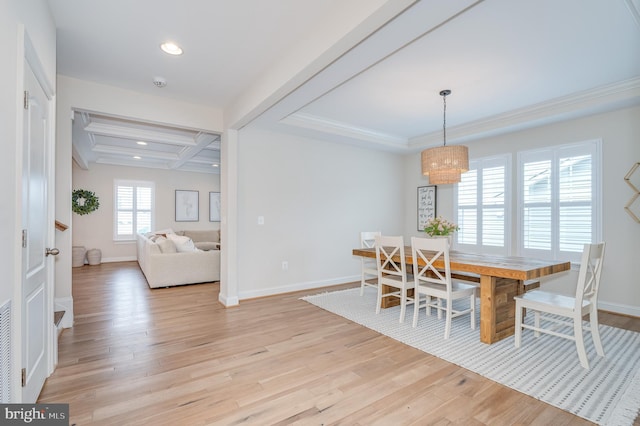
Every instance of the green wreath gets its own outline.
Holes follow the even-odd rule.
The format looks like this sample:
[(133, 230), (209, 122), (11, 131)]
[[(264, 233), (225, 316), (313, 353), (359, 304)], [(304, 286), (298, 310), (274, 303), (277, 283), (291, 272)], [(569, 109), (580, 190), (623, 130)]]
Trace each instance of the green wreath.
[(81, 215), (85, 215), (93, 212), (99, 208), (99, 200), (94, 192), (80, 189), (72, 191), (72, 210), (77, 214)]

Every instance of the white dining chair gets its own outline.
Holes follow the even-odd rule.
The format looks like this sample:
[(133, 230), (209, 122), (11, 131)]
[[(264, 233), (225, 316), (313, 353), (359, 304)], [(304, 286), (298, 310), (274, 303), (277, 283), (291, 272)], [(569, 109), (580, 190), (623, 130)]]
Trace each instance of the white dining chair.
[[(582, 255), (575, 297), (567, 296), (540, 290), (534, 290), (515, 297), (516, 306), (515, 343), (516, 348), (521, 347), (522, 329), (529, 329), (534, 330), (534, 334), (537, 338), (541, 332), (574, 341), (582, 367), (588, 370), (589, 364), (584, 342), (583, 328), (591, 331), (592, 339), (598, 356), (605, 356), (600, 336), (597, 309), (597, 300), (605, 248), (605, 242), (596, 244), (585, 244)], [(524, 324), (522, 312), (524, 308), (534, 313), (534, 325)], [(587, 313), (590, 318), (590, 326), (584, 327), (583, 318)], [(552, 323), (547, 327), (541, 327), (541, 319), (545, 324)]]
[[(417, 326), (419, 312), (420, 308), (425, 307), (427, 315), (431, 316), (431, 308), (436, 308), (438, 319), (442, 319), (442, 312), (446, 315), (444, 338), (449, 339), (452, 319), (469, 313), (471, 329), (475, 329), (475, 300), (476, 286), (452, 280), (449, 256), (449, 243), (447, 239), (441, 238), (424, 238), (412, 237), (411, 242), (412, 250), (415, 304), (414, 308), (413, 327)], [(453, 307), (454, 300), (462, 299), (469, 298), (469, 308), (460, 310)], [(440, 259), (444, 264), (444, 268), (435, 268), (434, 263)], [(421, 304), (421, 294), (426, 296), (425, 304)], [(441, 305), (444, 300), (446, 305)]]
[[(402, 236), (383, 236), (381, 235), (376, 237), (375, 250), (376, 248), (376, 261), (378, 280), (378, 288), (376, 309), (376, 313), (379, 314), (383, 298), (392, 297), (399, 298), (401, 309), (399, 322), (403, 324), (407, 305), (413, 303), (413, 298), (408, 296), (408, 291), (411, 286), (408, 279), (404, 246), (404, 240)], [(396, 289), (383, 294), (383, 285)]]
[[(371, 258), (362, 257), (361, 258), (362, 265), (361, 266), (361, 282), (360, 295), (364, 295), (364, 290), (366, 286), (373, 287), (377, 289), (378, 285), (377, 278), (378, 280), (376, 261)], [(381, 231), (364, 231), (360, 233), (360, 242), (361, 248), (373, 248), (375, 245), (375, 237), (381, 235)], [(373, 279), (377, 281), (374, 283), (368, 282)]]

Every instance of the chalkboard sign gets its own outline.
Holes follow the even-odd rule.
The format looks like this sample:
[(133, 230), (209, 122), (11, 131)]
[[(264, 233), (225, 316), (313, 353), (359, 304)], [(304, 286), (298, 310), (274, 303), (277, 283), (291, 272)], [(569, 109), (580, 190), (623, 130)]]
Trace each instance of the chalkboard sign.
[(418, 225), (417, 223), (418, 230), (423, 232), (429, 220), (436, 217), (436, 185), (417, 187), (417, 215)]

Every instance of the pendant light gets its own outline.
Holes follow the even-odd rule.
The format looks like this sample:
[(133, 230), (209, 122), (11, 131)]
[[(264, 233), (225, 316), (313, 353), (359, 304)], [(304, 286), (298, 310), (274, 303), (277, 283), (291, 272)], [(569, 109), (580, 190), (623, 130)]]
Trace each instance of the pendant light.
[(422, 174), (429, 177), (430, 184), (449, 184), (461, 182), (461, 174), (469, 170), (468, 153), (468, 147), (460, 145), (446, 146), (446, 97), (451, 94), (451, 90), (443, 90), (439, 93), (443, 98), (444, 111), (443, 116), (443, 128), (444, 142), (443, 146), (426, 149), (421, 154)]

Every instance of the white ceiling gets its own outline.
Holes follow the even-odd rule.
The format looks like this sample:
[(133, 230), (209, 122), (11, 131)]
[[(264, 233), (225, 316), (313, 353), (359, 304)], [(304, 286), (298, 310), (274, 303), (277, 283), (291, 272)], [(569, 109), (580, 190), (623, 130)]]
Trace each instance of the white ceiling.
[[(340, 27), (346, 17), (379, 6), (384, 13), (374, 14), (316, 58), (309, 77), (299, 70), (293, 71), (288, 83), (278, 88), (240, 122), (334, 141), (396, 152), (411, 152), (442, 143), (442, 89), (453, 90), (447, 101), (447, 142), (469, 142), (479, 137), (640, 103), (640, 0), (451, 0), (447, 1), (375, 0), (195, 0), (179, 2), (164, 0), (48, 0), (58, 29), (58, 74), (224, 109), (225, 115), (272, 70), (285, 67), (285, 54), (307, 44), (310, 52), (318, 36)], [(74, 159), (86, 168), (93, 162), (179, 169), (215, 173), (219, 168), (210, 166), (219, 160), (219, 136), (132, 123), (79, 111), (74, 124)], [(180, 43), (186, 52), (178, 58), (160, 52), (158, 45), (169, 38)], [(151, 83), (154, 76), (166, 78), (167, 86), (159, 90)], [(131, 161), (138, 152), (147, 153), (142, 160)], [(139, 139), (151, 142), (145, 148), (135, 144)]]

